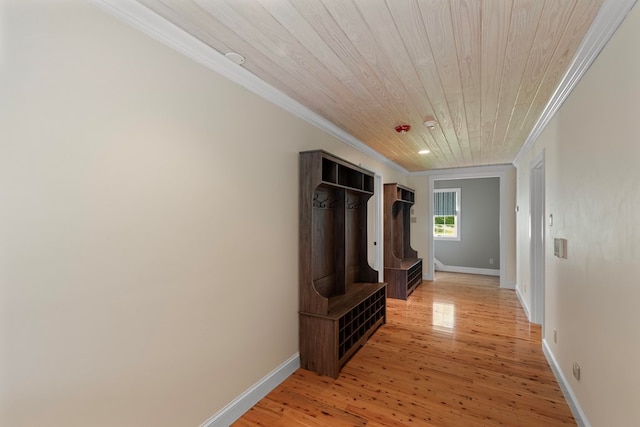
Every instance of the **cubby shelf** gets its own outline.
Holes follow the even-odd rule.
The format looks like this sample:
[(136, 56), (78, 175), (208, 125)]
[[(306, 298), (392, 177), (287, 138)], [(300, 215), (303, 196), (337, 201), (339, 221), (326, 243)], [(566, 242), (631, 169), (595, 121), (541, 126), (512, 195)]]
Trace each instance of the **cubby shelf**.
[(415, 201), (415, 191), (409, 188), (396, 183), (384, 184), (384, 251), (385, 279), (388, 283), (388, 297), (406, 300), (411, 293), (422, 281), (422, 259), (418, 258), (417, 253), (410, 245), (410, 211)]
[(337, 158), (330, 158), (324, 157), (322, 160), (322, 182), (367, 193), (373, 194), (374, 190), (374, 180), (373, 176), (358, 170), (353, 169), (353, 166), (346, 165), (344, 161)]
[(321, 150), (300, 153), (300, 299), (299, 303), (300, 335), (300, 355), (302, 368), (336, 378), (341, 368), (348, 360), (386, 320), (386, 283), (378, 283), (378, 273), (369, 266), (367, 259), (367, 202), (374, 190), (374, 177), (372, 173)]

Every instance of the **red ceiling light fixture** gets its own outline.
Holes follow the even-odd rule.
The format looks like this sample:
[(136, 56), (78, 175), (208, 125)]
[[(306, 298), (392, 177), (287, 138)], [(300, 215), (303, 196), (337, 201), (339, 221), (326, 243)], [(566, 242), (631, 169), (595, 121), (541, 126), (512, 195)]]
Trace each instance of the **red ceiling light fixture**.
[(400, 124), (402, 125), (397, 125), (395, 128), (396, 132), (403, 134), (407, 133), (411, 128), (411, 126), (407, 124)]

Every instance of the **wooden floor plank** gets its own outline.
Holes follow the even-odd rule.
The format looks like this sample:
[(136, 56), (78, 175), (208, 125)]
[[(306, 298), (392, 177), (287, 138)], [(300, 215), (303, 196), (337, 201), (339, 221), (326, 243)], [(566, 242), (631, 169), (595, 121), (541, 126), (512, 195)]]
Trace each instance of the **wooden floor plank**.
[(299, 369), (239, 419), (233, 426), (366, 426), (370, 427), (393, 426), (507, 426), (516, 427), (547, 426), (576, 426), (575, 421), (541, 350), (541, 331), (539, 326), (529, 324), (513, 290), (500, 289), (497, 277), (438, 272), (435, 281), (422, 283), (407, 300), (388, 299), (387, 321), (344, 367), (336, 380)]

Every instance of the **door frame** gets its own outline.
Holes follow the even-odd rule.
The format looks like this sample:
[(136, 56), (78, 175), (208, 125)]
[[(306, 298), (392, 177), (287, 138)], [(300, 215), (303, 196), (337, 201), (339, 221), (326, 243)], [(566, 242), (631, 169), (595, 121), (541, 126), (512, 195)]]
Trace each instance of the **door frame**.
[(379, 274), (378, 282), (384, 282), (384, 254), (383, 250), (384, 246), (383, 221), (383, 192), (383, 180), (381, 175), (376, 172), (374, 176), (374, 240), (375, 264), (374, 269), (378, 270)]
[(433, 218), (433, 205), (434, 183), (438, 180), (468, 179), (481, 178), (499, 178), (500, 208), (499, 228), (500, 250), (500, 288), (515, 289), (514, 284), (508, 283), (506, 275), (507, 222), (507, 210), (505, 188), (505, 175), (506, 171), (509, 166), (487, 166), (485, 167), (467, 168), (440, 170), (427, 173), (429, 178), (428, 187), (428, 193), (429, 201), (428, 206), (427, 229), (427, 249), (429, 258), (424, 275), (425, 280), (434, 280), (435, 276), (434, 255), (435, 243), (434, 245), (433, 227), (430, 226), (431, 222), (430, 218)]
[(530, 162), (529, 188), (530, 204), (529, 220), (530, 234), (530, 267), (529, 278), (531, 295), (530, 296), (531, 307), (530, 312), (530, 322), (543, 325), (542, 330), (544, 334), (545, 292), (545, 242), (546, 244), (545, 221), (546, 216), (545, 209), (545, 165), (544, 150)]

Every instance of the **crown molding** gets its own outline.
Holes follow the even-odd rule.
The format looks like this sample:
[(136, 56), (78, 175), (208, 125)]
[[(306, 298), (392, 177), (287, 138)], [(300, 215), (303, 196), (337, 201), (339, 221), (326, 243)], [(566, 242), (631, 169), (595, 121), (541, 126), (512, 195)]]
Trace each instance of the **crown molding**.
[(502, 175), (506, 171), (513, 168), (513, 164), (503, 164), (499, 165), (495, 165), (477, 166), (457, 168), (437, 169), (425, 171), (411, 172), (409, 176), (436, 176), (440, 179), (448, 179), (446, 178), (455, 179), (473, 178), (490, 177), (497, 177)]
[(409, 174), (409, 171), (379, 153), (329, 121), (256, 76), (243, 67), (232, 62), (222, 54), (137, 2), (129, 0), (87, 0), (88, 2), (117, 17), (126, 23), (241, 86), (313, 125), (346, 144), (382, 163), (404, 174)]
[(619, 27), (638, 0), (605, 0), (579, 47), (572, 63), (562, 79), (560, 84), (552, 96), (525, 142), (512, 163), (516, 166), (527, 153), (568, 96)]

